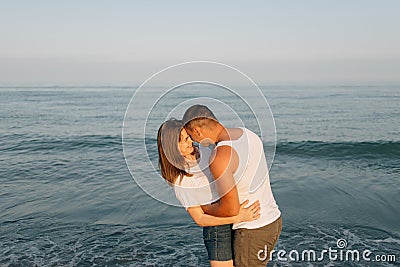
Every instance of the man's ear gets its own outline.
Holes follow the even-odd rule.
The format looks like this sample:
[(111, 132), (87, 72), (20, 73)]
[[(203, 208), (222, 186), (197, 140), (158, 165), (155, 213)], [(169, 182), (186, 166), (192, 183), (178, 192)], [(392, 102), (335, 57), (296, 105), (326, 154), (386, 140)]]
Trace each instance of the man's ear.
[(193, 128), (193, 131), (196, 135), (201, 137), (202, 136), (199, 126), (198, 128), (197, 126)]

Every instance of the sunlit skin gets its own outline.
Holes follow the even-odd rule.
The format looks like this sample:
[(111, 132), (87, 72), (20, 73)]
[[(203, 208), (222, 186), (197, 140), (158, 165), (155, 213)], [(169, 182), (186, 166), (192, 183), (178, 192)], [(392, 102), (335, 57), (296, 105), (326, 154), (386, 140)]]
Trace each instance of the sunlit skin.
[(188, 135), (187, 131), (183, 128), (181, 131), (180, 136), (180, 140), (178, 144), (179, 150), (182, 156), (191, 161), (196, 160), (196, 151), (194, 146), (193, 145), (193, 141), (189, 135)]
[[(215, 144), (218, 139), (219, 132), (215, 131), (209, 131), (209, 129), (204, 129), (198, 128), (196, 127), (193, 131), (189, 131), (186, 133), (190, 134), (191, 138), (195, 141), (202, 144), (202, 145), (207, 146), (214, 144)], [(211, 137), (206, 138), (205, 136), (210, 136), (213, 135), (213, 137), (209, 138)]]
[[(216, 124), (212, 129), (207, 127), (195, 127), (191, 130), (187, 129), (186, 128), (187, 132), (194, 141), (199, 143), (205, 146), (214, 145), (220, 141), (229, 140), (233, 138), (234, 140), (236, 136), (230, 136), (231, 134), (229, 131), (220, 124)], [(241, 135), (242, 131), (240, 129), (240, 134), (238, 135)]]

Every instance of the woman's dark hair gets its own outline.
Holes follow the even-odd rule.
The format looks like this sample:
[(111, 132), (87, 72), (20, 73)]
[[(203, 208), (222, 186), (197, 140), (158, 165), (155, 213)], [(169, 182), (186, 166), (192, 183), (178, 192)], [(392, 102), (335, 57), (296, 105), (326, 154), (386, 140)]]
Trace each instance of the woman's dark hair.
[(193, 176), (185, 171), (186, 162), (184, 158), (181, 154), (179, 150), (178, 144), (180, 140), (181, 136), (181, 131), (184, 125), (182, 120), (171, 119), (164, 122), (160, 127), (158, 131), (157, 140), (158, 153), (159, 157), (158, 165), (161, 171), (162, 177), (171, 185), (175, 184), (176, 180), (180, 177), (180, 183), (184, 175), (185, 176)]

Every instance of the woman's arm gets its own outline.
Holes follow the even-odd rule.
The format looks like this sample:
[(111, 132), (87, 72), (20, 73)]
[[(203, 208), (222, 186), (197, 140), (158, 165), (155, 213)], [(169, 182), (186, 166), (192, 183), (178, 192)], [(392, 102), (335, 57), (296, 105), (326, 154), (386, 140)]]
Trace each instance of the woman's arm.
[(200, 206), (193, 207), (189, 207), (187, 210), (190, 215), (195, 222), (201, 227), (208, 226), (214, 226), (228, 224), (241, 222), (246, 221), (250, 221), (258, 219), (260, 216), (260, 206), (259, 201), (254, 202), (251, 206), (245, 208), (249, 201), (247, 200), (240, 205), (239, 214), (235, 216), (227, 217), (218, 217), (206, 214), (205, 214)]

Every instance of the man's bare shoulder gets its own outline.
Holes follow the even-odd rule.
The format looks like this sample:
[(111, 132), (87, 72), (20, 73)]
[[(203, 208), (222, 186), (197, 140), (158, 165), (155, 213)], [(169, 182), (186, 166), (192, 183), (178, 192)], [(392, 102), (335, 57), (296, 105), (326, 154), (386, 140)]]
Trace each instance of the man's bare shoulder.
[(225, 162), (230, 160), (232, 156), (233, 152), (233, 148), (231, 146), (225, 145), (223, 146), (217, 146), (212, 152), (210, 158), (210, 165), (213, 164), (221, 164)]
[(232, 173), (237, 169), (238, 165), (238, 156), (235, 150), (231, 147), (226, 145), (222, 146), (219, 146), (215, 148), (212, 154), (213, 154), (210, 158), (210, 169), (216, 179), (222, 175), (226, 174), (227, 172)]

